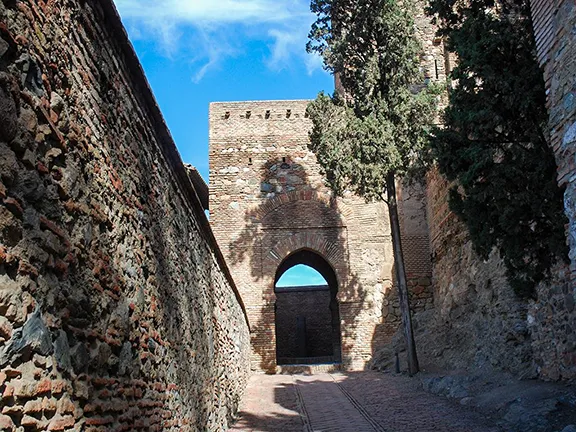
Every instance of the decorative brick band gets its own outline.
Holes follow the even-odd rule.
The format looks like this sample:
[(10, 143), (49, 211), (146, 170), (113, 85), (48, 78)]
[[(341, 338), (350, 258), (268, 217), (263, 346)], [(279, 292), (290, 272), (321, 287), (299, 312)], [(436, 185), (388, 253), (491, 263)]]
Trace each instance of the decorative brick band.
[(343, 222), (343, 226), (345, 226), (344, 219), (352, 214), (352, 209), (347, 205), (329, 194), (310, 190), (305, 190), (303, 191), (293, 191), (273, 197), (264, 203), (253, 209), (252, 214), (256, 222), (262, 222), (266, 216), (266, 215), (285, 204), (297, 201), (316, 201), (327, 207), (334, 209), (341, 218)]

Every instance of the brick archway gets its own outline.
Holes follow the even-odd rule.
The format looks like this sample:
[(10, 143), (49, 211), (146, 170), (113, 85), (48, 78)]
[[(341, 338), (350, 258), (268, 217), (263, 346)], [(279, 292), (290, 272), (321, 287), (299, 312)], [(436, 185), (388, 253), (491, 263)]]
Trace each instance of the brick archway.
[(264, 256), (265, 263), (264, 264), (266, 268), (276, 268), (290, 255), (299, 250), (309, 250), (314, 252), (327, 261), (334, 269), (337, 279), (339, 276), (339, 271), (346, 257), (344, 247), (336, 242), (332, 242), (326, 239), (326, 236), (318, 233), (303, 231), (288, 236), (277, 243), (271, 248), (267, 252)]
[[(339, 303), (337, 297), (339, 286), (335, 269), (325, 257), (310, 248), (301, 248), (289, 253), (278, 265), (275, 272), (273, 289), (276, 295), (274, 305), (276, 353), (277, 365), (298, 364), (339, 363), (342, 359)], [(307, 285), (287, 287), (278, 287), (277, 283), (283, 274), (295, 266), (301, 264), (311, 267), (320, 273), (327, 285)]]

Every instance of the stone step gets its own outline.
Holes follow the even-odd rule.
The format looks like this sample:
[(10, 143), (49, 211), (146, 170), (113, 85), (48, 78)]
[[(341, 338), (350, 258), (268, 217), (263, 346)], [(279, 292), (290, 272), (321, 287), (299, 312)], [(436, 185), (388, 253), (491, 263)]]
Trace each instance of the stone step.
[(340, 363), (325, 363), (323, 364), (295, 364), (279, 365), (275, 368), (278, 374), (298, 374), (311, 375), (334, 372), (343, 370), (343, 365)]

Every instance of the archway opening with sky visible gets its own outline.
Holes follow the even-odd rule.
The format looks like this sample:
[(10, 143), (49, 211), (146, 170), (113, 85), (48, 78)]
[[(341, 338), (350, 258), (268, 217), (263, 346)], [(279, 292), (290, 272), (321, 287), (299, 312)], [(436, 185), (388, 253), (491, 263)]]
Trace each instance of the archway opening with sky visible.
[(334, 363), (341, 361), (340, 346), (340, 328), (338, 304), (336, 298), (338, 290), (337, 278), (330, 264), (317, 253), (307, 250), (301, 250), (292, 254), (281, 263), (276, 273), (275, 284), (276, 302), (275, 307), (277, 363), (281, 365), (292, 364), (305, 364)]
[(304, 264), (299, 264), (292, 267), (285, 272), (276, 283), (276, 288), (290, 287), (313, 286), (328, 286), (328, 282), (324, 278), (316, 269)]

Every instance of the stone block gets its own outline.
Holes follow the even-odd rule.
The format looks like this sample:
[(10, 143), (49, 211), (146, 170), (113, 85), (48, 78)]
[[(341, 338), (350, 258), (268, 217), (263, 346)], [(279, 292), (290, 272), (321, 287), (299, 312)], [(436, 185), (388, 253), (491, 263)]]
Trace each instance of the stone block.
[(13, 431), (15, 427), (15, 425), (11, 417), (2, 414), (1, 416), (0, 414), (0, 429), (2, 430), (9, 431)]

